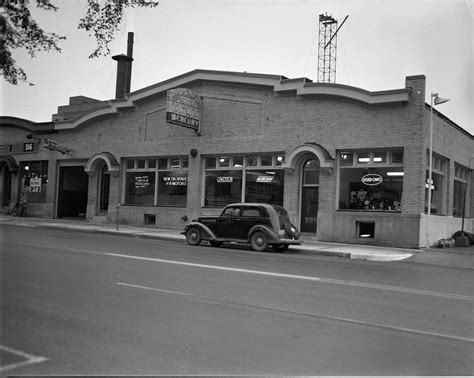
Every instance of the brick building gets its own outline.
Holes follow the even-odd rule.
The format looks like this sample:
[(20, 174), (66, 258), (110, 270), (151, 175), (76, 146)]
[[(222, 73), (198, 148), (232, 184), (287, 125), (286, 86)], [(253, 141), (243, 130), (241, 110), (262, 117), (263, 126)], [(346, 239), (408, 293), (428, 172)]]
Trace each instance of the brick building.
[[(201, 214), (217, 214), (226, 203), (240, 201), (269, 202), (284, 205), (292, 220), (305, 234), (317, 236), (320, 240), (408, 247), (424, 247), (461, 229), (464, 214), (464, 230), (473, 232), (474, 195), (473, 186), (474, 150), (473, 136), (425, 103), (425, 75), (408, 76), (400, 89), (372, 92), (339, 84), (315, 83), (306, 78), (292, 79), (271, 75), (197, 70), (130, 93), (125, 93), (130, 84), (118, 69), (116, 99), (101, 101), (82, 96), (71, 97), (68, 105), (59, 107), (51, 122), (39, 123), (11, 117), (0, 117), (0, 194), (4, 213), (12, 207), (21, 193), (26, 193), (29, 215), (50, 218), (82, 217), (88, 222), (117, 222), (125, 224), (175, 229), (182, 229), (187, 221)], [(427, 226), (429, 139), (431, 114), (433, 114), (433, 154), (431, 215)], [(118, 66), (127, 62), (126, 56), (117, 56)]]

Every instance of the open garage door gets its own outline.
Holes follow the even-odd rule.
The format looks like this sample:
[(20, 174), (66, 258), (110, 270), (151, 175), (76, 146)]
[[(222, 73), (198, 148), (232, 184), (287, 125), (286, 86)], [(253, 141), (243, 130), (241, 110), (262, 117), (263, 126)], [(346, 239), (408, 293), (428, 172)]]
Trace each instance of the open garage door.
[(72, 217), (73, 218), (85, 218), (88, 195), (88, 175), (84, 170), (84, 166), (66, 166), (60, 167), (58, 201), (58, 218)]

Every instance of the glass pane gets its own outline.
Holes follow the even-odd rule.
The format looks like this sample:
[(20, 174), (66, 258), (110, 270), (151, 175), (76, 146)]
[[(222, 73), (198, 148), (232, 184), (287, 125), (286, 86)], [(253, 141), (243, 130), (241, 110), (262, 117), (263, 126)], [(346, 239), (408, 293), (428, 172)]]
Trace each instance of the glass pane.
[(207, 157), (206, 160), (206, 168), (211, 169), (212, 169), (216, 168), (217, 160), (215, 157)]
[(243, 167), (243, 156), (235, 156), (237, 157), (233, 157), (233, 166), (236, 167)]
[(156, 159), (151, 159), (149, 160), (148, 161), (148, 168), (153, 169), (157, 168), (156, 167)]
[(153, 205), (154, 203), (155, 179), (155, 172), (127, 172), (126, 175), (125, 196), (125, 200), (126, 204)]
[(357, 156), (358, 156), (357, 158), (358, 164), (369, 164), (370, 162), (370, 153), (368, 152), (359, 152)]
[(392, 163), (403, 163), (403, 151), (392, 151), (391, 154), (391, 159)]
[(373, 153), (373, 163), (386, 163), (386, 158), (387, 152), (385, 151), (377, 151)]
[(276, 166), (281, 166), (284, 160), (284, 156), (280, 155), (279, 154), (276, 158)]
[(354, 154), (351, 152), (341, 152), (340, 155), (340, 160), (339, 158), (340, 165), (345, 166), (351, 166), (355, 163), (353, 162)]
[(276, 170), (271, 172), (265, 171), (256, 171), (247, 171), (246, 174), (245, 202), (253, 202), (283, 205), (284, 183), (284, 170)]
[(145, 167), (145, 161), (144, 159), (140, 159), (138, 160), (137, 161), (137, 169), (144, 169)]
[(158, 161), (158, 169), (160, 170), (164, 170), (168, 169), (168, 158), (159, 158)]
[(127, 169), (134, 169), (134, 165), (135, 161), (133, 160), (127, 160), (127, 166), (126, 164)]
[(159, 172), (157, 206), (186, 206), (188, 177), (187, 172), (178, 171)]
[(179, 169), (180, 167), (180, 159), (178, 158), (171, 158), (170, 161), (170, 168)]
[(219, 160), (219, 167), (230, 167), (230, 158), (228, 157), (220, 157)]
[(205, 181), (205, 199), (204, 206), (224, 206), (233, 202), (241, 202), (242, 184), (242, 171), (238, 170), (222, 170), (218, 171), (207, 171)]
[(253, 155), (251, 156), (247, 156), (246, 159), (246, 165), (249, 167), (256, 167), (258, 164), (258, 157), (257, 155)]
[(182, 161), (182, 168), (188, 168), (188, 158), (183, 158)]
[(273, 155), (262, 155), (261, 160), (261, 166), (272, 166), (273, 164)]

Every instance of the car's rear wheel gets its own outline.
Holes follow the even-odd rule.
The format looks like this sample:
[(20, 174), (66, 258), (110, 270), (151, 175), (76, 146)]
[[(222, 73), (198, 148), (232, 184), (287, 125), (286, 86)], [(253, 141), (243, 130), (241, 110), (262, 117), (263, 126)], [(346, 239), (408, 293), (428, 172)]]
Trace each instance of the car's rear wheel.
[(214, 247), (220, 247), (223, 243), (224, 242), (212, 240), (209, 240), (209, 244)]
[(288, 244), (273, 244), (272, 247), (274, 251), (279, 252), (283, 252), (287, 250), (289, 246)]
[(202, 239), (200, 230), (196, 227), (190, 227), (186, 233), (186, 240), (188, 244), (193, 245), (199, 245)]
[(262, 251), (266, 250), (268, 246), (268, 242), (266, 237), (264, 233), (260, 231), (256, 231), (258, 232), (253, 233), (250, 240), (252, 248), (256, 251)]

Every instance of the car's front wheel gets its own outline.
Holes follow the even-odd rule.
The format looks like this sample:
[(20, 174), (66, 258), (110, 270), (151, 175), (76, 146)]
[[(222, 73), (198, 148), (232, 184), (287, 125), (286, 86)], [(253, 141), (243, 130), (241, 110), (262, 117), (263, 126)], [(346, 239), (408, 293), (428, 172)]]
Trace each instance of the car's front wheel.
[(288, 244), (273, 244), (272, 247), (274, 251), (279, 252), (283, 252), (287, 250), (289, 246)]
[(252, 248), (256, 251), (262, 251), (266, 250), (268, 246), (268, 242), (266, 237), (264, 233), (260, 231), (256, 231), (258, 232), (253, 233), (250, 240)]
[(200, 230), (196, 227), (190, 227), (186, 233), (186, 239), (187, 243), (194, 246), (195, 245), (199, 245), (202, 239)]

